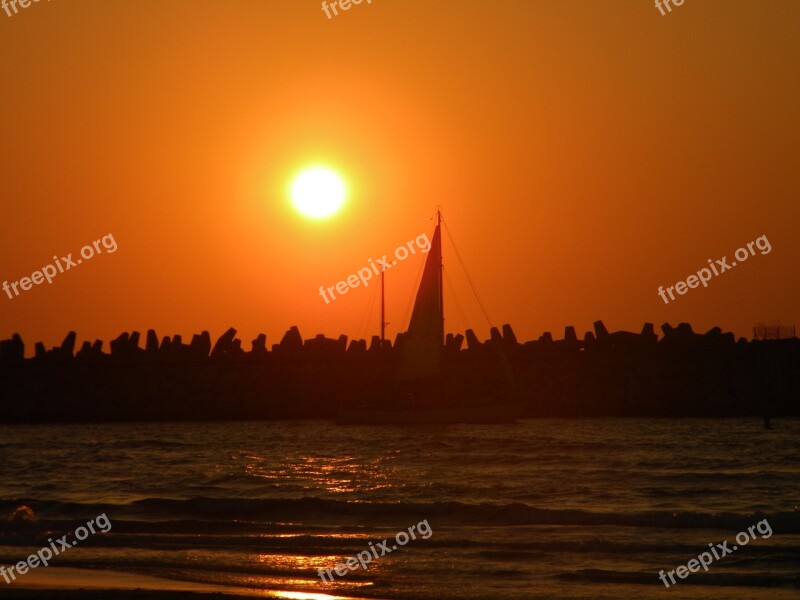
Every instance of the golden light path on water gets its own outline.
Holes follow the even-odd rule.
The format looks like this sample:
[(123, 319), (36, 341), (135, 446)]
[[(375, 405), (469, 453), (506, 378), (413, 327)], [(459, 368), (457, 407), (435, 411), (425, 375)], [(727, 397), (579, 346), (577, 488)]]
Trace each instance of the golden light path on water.
[[(271, 463), (266, 458), (250, 452), (244, 452), (231, 458), (235, 461), (245, 463), (240, 467), (249, 476), (276, 483), (298, 485), (306, 489), (324, 489), (333, 494), (346, 494), (361, 491), (374, 491), (392, 487), (391, 483), (397, 475), (396, 470), (390, 463), (396, 458), (393, 454), (387, 457), (380, 457), (369, 460), (359, 459), (353, 456), (330, 457), (310, 456), (302, 454), (295, 456), (287, 456), (277, 463)], [(217, 470), (225, 470), (225, 466), (217, 465)]]
[[(246, 596), (257, 598), (279, 598), (299, 600), (358, 600), (352, 596), (276, 589), (268, 590), (259, 588), (271, 584), (274, 588), (309, 585), (309, 580), (303, 579), (257, 577), (248, 579), (249, 587), (231, 586), (215, 584), (182, 581), (129, 573), (101, 570), (93, 571), (52, 566), (45, 570), (31, 571), (21, 587), (29, 589), (56, 588), (67, 590), (136, 590), (208, 593), (221, 593), (239, 597)], [(307, 561), (306, 557), (295, 557), (300, 562)]]
[(283, 598), (299, 600), (349, 600), (349, 597), (328, 595), (329, 594), (297, 592), (285, 592), (281, 591), (279, 592), (268, 592), (265, 597)]
[[(389, 490), (395, 485), (391, 482), (398, 479), (397, 469), (393, 464), (397, 457), (397, 451), (390, 451), (387, 455), (368, 458), (347, 454), (336, 456), (310, 455), (304, 451), (288, 452), (276, 458), (253, 448), (242, 448), (229, 455), (229, 461), (217, 462), (214, 467), (214, 476), (223, 477), (243, 475), (251, 479), (251, 486), (276, 485), (293, 486), (300, 490), (323, 490), (333, 496), (356, 494), (365, 491)], [(362, 580), (333, 581), (326, 584), (332, 593), (323, 593), (297, 590), (305, 588), (319, 589), (320, 581), (316, 575), (319, 569), (324, 569), (345, 560), (347, 556), (337, 554), (308, 556), (300, 554), (258, 553), (250, 557), (269, 571), (274, 569), (296, 575), (253, 575), (236, 577), (235, 593), (256, 597), (319, 600), (355, 600), (348, 592), (373, 586), (375, 582)], [(338, 533), (318, 537), (333, 537), (343, 540), (370, 540), (362, 533)], [(307, 533), (269, 533), (268, 538), (303, 538)], [(348, 591), (336, 589), (345, 584)], [(300, 573), (314, 575), (306, 577)]]

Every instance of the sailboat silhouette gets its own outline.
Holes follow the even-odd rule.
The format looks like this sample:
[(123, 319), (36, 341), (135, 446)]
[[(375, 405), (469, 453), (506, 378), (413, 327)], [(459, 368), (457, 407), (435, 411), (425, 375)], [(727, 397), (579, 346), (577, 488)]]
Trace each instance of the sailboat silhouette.
[[(484, 398), (482, 402), (462, 402), (454, 387), (448, 385), (442, 369), (442, 355), (444, 347), (444, 317), (442, 239), (442, 212), (437, 208), (436, 225), (418, 289), (408, 330), (399, 337), (396, 349), (397, 359), (391, 380), (382, 392), (380, 402), (339, 410), (339, 424), (414, 424), (437, 423), (501, 423), (512, 422), (521, 415), (525, 404), (512, 400), (514, 393), (513, 383), (499, 395), (503, 398)], [(383, 311), (384, 299), (382, 294), (381, 324), (383, 329)], [(511, 369), (505, 369), (509, 377)]]

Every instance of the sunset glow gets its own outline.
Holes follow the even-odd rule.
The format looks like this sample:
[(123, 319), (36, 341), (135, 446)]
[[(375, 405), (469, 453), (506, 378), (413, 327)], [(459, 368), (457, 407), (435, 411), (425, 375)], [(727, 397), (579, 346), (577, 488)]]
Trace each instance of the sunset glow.
[(100, 2), (0, 0), (0, 70), (5, 91), (0, 112), (0, 537), (0, 600), (209, 600), (443, 600), (740, 598), (800, 600), (800, 277), (800, 82), (800, 0), (486, 1), (377, 0)]

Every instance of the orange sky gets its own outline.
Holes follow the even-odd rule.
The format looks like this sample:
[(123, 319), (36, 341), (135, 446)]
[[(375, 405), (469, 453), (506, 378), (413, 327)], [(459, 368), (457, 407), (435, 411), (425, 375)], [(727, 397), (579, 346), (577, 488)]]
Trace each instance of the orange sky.
[[(439, 203), (494, 324), (511, 323), (522, 341), (573, 323), (581, 333), (601, 318), (609, 328), (639, 330), (643, 322), (688, 321), (700, 332), (717, 325), (747, 337), (758, 321), (800, 325), (798, 306), (800, 247), (795, 237), (800, 185), (800, 37), (800, 4), (795, 0), (689, 0), (663, 17), (650, 1), (506, 0), (502, 2), (406, 0), (372, 0), (328, 20), (317, 0), (145, 0), (108, 2), (73, 0), (34, 4), (10, 18), (0, 11), (0, 79), (2, 86), (0, 185), (0, 282), (17, 280), (111, 232), (119, 247), (12, 299), (0, 291), (0, 339), (19, 331), (32, 351), (34, 341), (57, 344), (71, 328), (83, 339), (109, 339), (123, 331), (156, 329), (160, 335), (238, 328), (245, 345), (262, 330), (274, 344), (291, 324), (305, 335), (374, 335), (378, 326), (377, 312), (363, 319), (375, 287), (358, 288), (327, 305), (317, 293), (431, 228), (434, 206)], [(321, 161), (344, 175), (351, 191), (345, 208), (330, 220), (315, 222), (296, 214), (285, 191), (297, 169)], [(669, 286), (764, 234), (773, 247), (667, 305), (657, 295), (658, 285)], [(403, 327), (421, 259), (413, 256), (387, 274), (389, 337)], [(483, 337), (488, 331), (446, 241), (445, 261), (470, 325)], [(447, 331), (464, 331), (465, 324), (446, 289)]]

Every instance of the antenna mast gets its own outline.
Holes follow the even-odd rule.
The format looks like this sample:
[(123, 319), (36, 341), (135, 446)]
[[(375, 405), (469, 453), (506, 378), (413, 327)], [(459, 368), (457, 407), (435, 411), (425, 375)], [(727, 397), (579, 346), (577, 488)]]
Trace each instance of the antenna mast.
[(442, 218), (441, 211), (441, 205), (436, 205), (437, 215), (437, 228), (439, 232), (439, 263), (438, 267), (439, 275), (439, 305), (442, 321), (441, 325), (442, 335), (440, 340), (440, 344), (444, 345), (445, 318), (444, 315), (443, 288), (443, 237), (443, 233), (441, 229)]
[(385, 265), (381, 271), (381, 314), (380, 335), (381, 343), (385, 342), (385, 328), (386, 324), (385, 319)]

